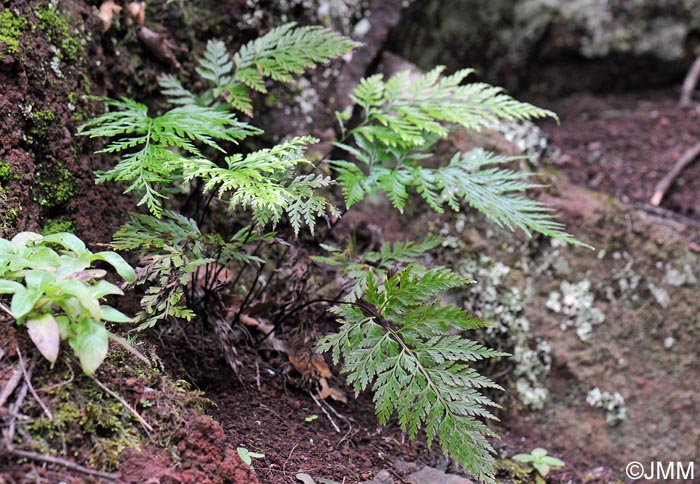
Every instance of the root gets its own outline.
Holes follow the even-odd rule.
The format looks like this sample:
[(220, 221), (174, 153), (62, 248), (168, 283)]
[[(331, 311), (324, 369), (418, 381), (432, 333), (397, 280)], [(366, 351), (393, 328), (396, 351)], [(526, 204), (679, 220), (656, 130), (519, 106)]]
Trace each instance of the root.
[(681, 92), (680, 103), (680, 107), (688, 107), (691, 103), (692, 93), (696, 86), (700, 77), (700, 55), (691, 66), (682, 86)]
[[(700, 153), (700, 142), (697, 143), (685, 152), (683, 154), (665, 177), (656, 185), (654, 193), (650, 200), (650, 204), (658, 207), (672, 184), (684, 168), (694, 160)], [(700, 74), (700, 62), (697, 62), (699, 67), (698, 71)]]

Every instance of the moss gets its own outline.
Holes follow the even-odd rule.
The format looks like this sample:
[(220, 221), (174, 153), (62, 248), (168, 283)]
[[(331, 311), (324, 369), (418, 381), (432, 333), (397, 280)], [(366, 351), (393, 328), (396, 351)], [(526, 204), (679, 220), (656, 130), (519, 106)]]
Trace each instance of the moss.
[(46, 5), (41, 5), (36, 8), (34, 12), (37, 19), (39, 28), (45, 33), (48, 41), (52, 44), (60, 48), (60, 55), (62, 60), (67, 61), (75, 61), (79, 56), (83, 49), (76, 35), (71, 32), (71, 26), (64, 14), (58, 13), (57, 2), (50, 2)]
[[(0, 42), (6, 45), (5, 53), (12, 55), (17, 53), (20, 43), (20, 39), (27, 24), (26, 19), (14, 15), (9, 9), (7, 9), (0, 11)], [(4, 56), (0, 53), (0, 58), (1, 60)]]
[(68, 232), (72, 233), (75, 232), (75, 227), (73, 222), (62, 218), (56, 219), (50, 219), (46, 221), (43, 227), (42, 231), (42, 235), (49, 235), (62, 232)]
[(74, 183), (74, 176), (70, 171), (64, 168), (55, 168), (53, 169), (40, 171), (36, 177), (34, 187), (37, 203), (41, 206), (49, 208), (58, 206), (67, 202), (75, 194)]
[(5, 161), (0, 161), (0, 182), (3, 182), (7, 180), (11, 177), (12, 173), (11, 168), (9, 163)]
[(35, 141), (41, 141), (42, 138), (46, 138), (50, 130), (54, 125), (55, 116), (53, 112), (49, 110), (44, 110), (31, 113), (30, 118), (33, 122), (33, 126), (30, 130), (30, 133), (33, 138), (38, 138), (40, 139)]

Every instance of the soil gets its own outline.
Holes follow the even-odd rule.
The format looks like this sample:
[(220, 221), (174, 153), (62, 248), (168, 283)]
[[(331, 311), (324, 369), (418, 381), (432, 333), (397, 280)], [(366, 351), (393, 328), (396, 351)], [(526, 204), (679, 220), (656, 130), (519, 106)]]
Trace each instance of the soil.
[[(655, 185), (685, 149), (700, 140), (700, 111), (695, 107), (679, 109), (675, 90), (665, 90), (601, 96), (582, 94), (538, 103), (559, 113), (560, 122), (541, 125), (562, 154), (546, 165), (555, 189), (543, 196), (561, 211), (563, 219), (580, 238), (600, 248), (596, 255), (576, 249), (563, 256), (571, 271), (561, 274), (547, 265), (528, 309), (534, 334), (552, 342), (554, 359), (547, 385), (552, 398), (543, 412), (532, 412), (507, 399), (495, 430), (504, 437), (494, 444), (502, 458), (540, 446), (565, 460), (568, 466), (551, 472), (548, 482), (610, 482), (619, 477), (627, 458), (693, 458), (700, 436), (682, 433), (693, 426), (700, 404), (694, 393), (700, 370), (687, 356), (695, 354), (700, 333), (694, 282), (664, 286), (676, 306), (663, 308), (647, 285), (638, 291), (639, 299), (623, 299), (616, 276), (634, 256), (633, 267), (644, 284), (660, 284), (668, 265), (682, 262), (696, 269), (700, 218), (700, 162), (688, 167), (670, 190), (659, 211), (646, 206)], [(242, 343), (238, 354), (241, 364), (237, 375), (228, 366), (216, 343), (204, 336), (207, 326), (194, 324), (185, 328), (169, 328), (147, 335), (144, 346), (156, 346), (168, 381), (186, 380), (214, 404), (175, 392), (169, 383), (151, 380), (143, 371), (125, 374), (119, 370), (136, 365), (131, 359), (111, 359), (98, 376), (107, 387), (118, 389), (149, 421), (158, 422), (170, 440), (125, 449), (118, 458), (116, 482), (247, 483), (295, 483), (298, 472), (349, 484), (371, 479), (380, 469), (389, 469), (400, 483), (413, 464), (424, 464), (458, 472), (434, 447), (431, 451), (422, 439), (410, 442), (395, 424), (377, 427), (370, 394), (347, 395), (347, 403), (314, 399), (318, 386), (293, 369), (288, 356)], [(2, 207), (22, 207), (4, 229), (38, 230), (52, 220), (70, 220), (78, 234), (89, 242), (106, 242), (134, 203), (105, 185), (94, 187), (91, 170), (102, 167), (92, 155), (98, 144), (73, 136), (81, 120), (94, 115), (98, 106), (81, 97), (71, 107), (64, 101), (74, 92), (116, 95), (153, 92), (156, 73), (174, 69), (151, 58), (121, 24), (117, 28), (133, 57), (119, 56), (110, 36), (103, 34), (90, 2), (64, 2), (72, 17), (84, 19), (84, 26), (66, 26), (72, 32), (89, 31), (79, 63), (60, 58), (60, 75), (47, 65), (59, 27), (40, 29), (13, 55), (0, 48), (0, 114), (0, 160), (8, 161), (13, 178), (3, 180)], [(544, 301), (562, 280), (573, 280), (579, 275), (590, 278), (609, 320), (588, 345), (559, 330), (556, 315), (546, 312)], [(368, 245), (424, 235), (427, 229), (438, 231), (451, 220), (416, 211), (407, 223), (385, 204), (364, 204), (348, 215), (334, 234), (339, 240), (355, 232)], [(169, 1), (158, 19), (180, 44), (195, 50), (213, 33), (226, 38), (225, 23), (187, 16)], [(540, 264), (555, 251), (545, 241), (530, 242), (497, 231), (487, 240), (477, 234), (481, 220), (474, 221), (472, 232), (452, 235), (471, 241), (471, 251), (489, 252), (516, 267), (522, 254), (494, 249), (504, 240), (514, 247), (526, 246), (531, 263)], [(81, 473), (0, 455), (0, 482), (100, 482)], [(618, 427), (607, 427), (602, 411), (585, 406), (585, 394), (599, 382), (624, 394), (630, 408), (629, 420)], [(16, 361), (15, 345), (31, 355), (31, 343), (7, 322), (0, 322), (0, 381), (4, 387), (10, 379), (9, 360)], [(42, 1), (11, 1), (11, 8), (34, 23)], [(244, 2), (233, 1), (217, 6), (216, 15), (230, 20), (245, 10)], [(77, 441), (72, 456), (86, 466), (91, 460), (90, 440)], [(251, 460), (254, 471), (240, 460), (238, 447), (265, 455)], [(489, 370), (511, 392), (514, 381), (498, 368)], [(663, 340), (674, 336), (676, 357), (663, 351)], [(151, 403), (180, 398), (197, 401), (162, 407)], [(512, 281), (525, 286), (529, 279), (523, 268)], [(499, 475), (506, 482), (518, 482), (510, 471), (503, 469)], [(319, 333), (334, 324), (326, 319), (310, 332)], [(38, 182), (51, 179), (48, 201)], [(56, 182), (70, 193), (69, 198), (56, 197)], [(273, 15), (267, 13), (256, 28), (265, 29)], [(34, 403), (25, 412), (38, 417), (42, 410)], [(183, 52), (179, 59), (189, 71), (192, 60)], [(253, 37), (253, 29), (240, 33), (239, 41)], [(342, 378), (335, 376), (330, 384), (342, 389)], [(50, 398), (47, 388), (37, 385), (42, 398)], [(362, 60), (363, 71), (372, 63), (370, 58)], [(24, 100), (35, 100), (30, 112)], [(580, 189), (577, 184), (611, 197)], [(74, 361), (65, 365), (79, 373)]]

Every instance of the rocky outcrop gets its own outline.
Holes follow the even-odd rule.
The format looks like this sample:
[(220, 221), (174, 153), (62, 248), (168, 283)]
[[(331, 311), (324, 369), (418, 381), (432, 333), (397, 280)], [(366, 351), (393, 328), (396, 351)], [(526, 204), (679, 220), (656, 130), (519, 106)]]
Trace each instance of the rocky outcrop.
[(700, 0), (494, 0), (487, 2), (476, 0), (432, 0), (425, 2), (414, 2), (407, 12), (401, 25), (393, 32), (393, 43), (398, 53), (425, 69), (443, 63), (449, 68), (476, 67), (487, 80), (504, 85), (511, 90), (526, 89), (560, 93), (575, 90), (600, 90), (632, 88), (680, 81), (695, 56), (695, 50), (700, 42)]

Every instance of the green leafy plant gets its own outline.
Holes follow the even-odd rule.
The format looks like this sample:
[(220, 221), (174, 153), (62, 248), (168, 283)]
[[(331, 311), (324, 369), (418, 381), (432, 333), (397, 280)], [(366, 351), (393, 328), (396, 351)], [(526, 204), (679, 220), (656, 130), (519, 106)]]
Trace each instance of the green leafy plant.
[[(331, 220), (340, 213), (329, 200), (336, 182), (348, 209), (372, 193), (383, 192), (400, 212), (406, 210), (414, 193), (435, 212), (471, 206), (499, 226), (554, 237), (574, 245), (584, 245), (569, 234), (544, 205), (523, 195), (535, 186), (524, 174), (503, 166), (516, 160), (479, 150), (454, 153), (447, 161), (433, 154), (436, 144), (453, 130), (495, 128), (502, 122), (555, 116), (551, 112), (513, 99), (499, 88), (481, 83), (463, 83), (472, 70), (465, 69), (445, 77), (441, 67), (419, 76), (405, 71), (385, 81), (379, 74), (363, 80), (350, 95), (361, 115), (359, 121), (339, 113), (341, 139), (334, 145), (348, 156), (328, 162), (336, 177), (332, 179), (305, 155), (306, 148), (317, 141), (304, 135), (256, 150), (251, 143), (261, 130), (237, 119), (234, 110), (253, 115), (251, 92), (267, 92), (266, 78), (287, 83), (303, 70), (352, 50), (357, 44), (326, 29), (286, 24), (241, 47), (232, 57), (222, 42), (210, 40), (196, 70), (205, 86), (193, 92), (172, 75), (160, 78), (161, 89), (173, 108), (153, 117), (144, 105), (128, 99), (105, 101), (110, 111), (84, 124), (80, 134), (112, 139), (103, 151), (121, 156), (112, 170), (99, 174), (98, 182), (110, 180), (129, 182), (126, 190), (139, 192), (151, 215), (135, 215), (115, 236), (115, 248), (141, 251), (142, 263), (136, 282), (148, 286), (138, 319), (144, 329), (167, 317), (191, 318), (196, 300), (186, 289), (203, 284), (213, 293), (219, 272), (235, 268), (225, 290), (240, 297), (231, 325), (267, 287), (271, 287), (291, 244), (284, 239), (285, 229), (297, 237), (304, 226), (313, 234), (319, 217)], [(456, 306), (441, 303), (441, 293), (472, 282), (444, 269), (421, 265), (421, 255), (441, 242), (431, 236), (420, 242), (385, 243), (379, 250), (358, 254), (352, 244), (345, 249), (319, 242), (328, 255), (315, 255), (314, 260), (336, 269), (347, 281), (336, 298), (280, 305), (277, 324), (313, 303), (337, 303), (331, 310), (341, 323), (340, 332), (320, 339), (319, 351), (331, 351), (356, 391), (372, 388), (380, 423), (385, 423), (395, 414), (412, 439), (424, 427), (429, 442), (438, 440), (445, 452), (480, 479), (494, 483), (492, 449), (486, 437), (494, 435), (481, 420), (494, 418), (489, 408), (495, 406), (481, 391), (499, 386), (470, 367), (470, 361), (505, 356), (460, 335), (486, 325)], [(235, 226), (226, 236), (202, 231), (213, 200), (225, 207)], [(196, 206), (194, 219), (168, 211), (168, 199), (175, 194), (187, 194), (185, 209)], [(283, 247), (273, 264), (273, 247)], [(270, 224), (282, 233), (264, 232)], [(293, 297), (302, 298), (305, 291), (298, 290)], [(245, 140), (245, 149), (235, 145)]]
[(30, 232), (20, 232), (12, 240), (0, 239), (0, 294), (12, 294), (9, 310), (5, 308), (18, 324), (26, 326), (29, 335), (43, 356), (53, 363), (57, 360), (61, 340), (67, 340), (78, 358), (85, 373), (89, 375), (94, 373), (107, 355), (109, 337), (122, 342), (105, 328), (105, 322), (127, 323), (132, 319), (110, 306), (100, 302), (107, 295), (123, 294), (122, 290), (113, 284), (104, 280), (107, 271), (90, 267), (96, 261), (103, 261), (111, 265), (124, 280), (131, 281), (135, 279), (134, 269), (114, 252), (106, 251), (93, 253), (73, 234), (61, 233), (45, 236)]
[(560, 468), (565, 466), (565, 462), (557, 458), (547, 455), (548, 453), (546, 449), (540, 448), (535, 448), (528, 454), (518, 454), (513, 457), (515, 460), (522, 463), (531, 465), (538, 473), (541, 478), (545, 478), (549, 473), (552, 468)]
[(252, 469), (254, 469), (252, 462), (253, 457), (256, 459), (265, 458), (265, 455), (261, 453), (251, 452), (247, 448), (243, 447), (238, 447), (237, 452), (242, 461)]
[[(574, 245), (584, 245), (563, 230), (563, 225), (553, 219), (549, 209), (540, 203), (523, 197), (521, 193), (537, 186), (525, 181), (525, 174), (493, 166), (510, 162), (515, 158), (498, 156), (480, 149), (453, 155), (448, 164), (435, 168), (424, 166), (424, 161), (435, 158), (429, 151), (438, 139), (443, 138), (455, 127), (474, 130), (497, 127), (499, 122), (555, 116), (552, 112), (517, 101), (498, 88), (482, 83), (460, 84), (473, 70), (465, 69), (446, 77), (440, 76), (444, 68), (436, 68), (426, 74), (414, 78), (409, 71), (402, 71), (385, 83), (379, 74), (363, 80), (350, 96), (363, 113), (363, 120), (343, 137), (354, 144), (335, 143), (358, 161), (336, 160), (330, 162), (337, 172), (347, 207), (352, 206), (369, 194), (383, 190), (397, 209), (403, 212), (408, 202), (410, 189), (414, 189), (435, 212), (443, 212), (445, 205), (458, 212), (463, 201), (481, 212), (496, 224), (510, 229), (519, 228), (529, 234), (535, 232), (563, 240)], [(340, 123), (344, 122), (343, 116), (339, 115)]]
[(466, 363), (505, 354), (484, 347), (453, 332), (483, 328), (486, 324), (453, 305), (443, 305), (436, 298), (440, 293), (472, 282), (442, 268), (425, 270), (419, 277), (410, 265), (379, 283), (372, 272), (367, 273), (364, 297), (351, 304), (334, 306), (331, 310), (342, 322), (341, 332), (321, 338), (318, 350), (331, 352), (336, 363), (343, 359), (343, 370), (347, 375), (347, 381), (358, 392), (371, 386), (380, 423), (386, 424), (394, 412), (398, 413), (399, 422), (411, 438), (415, 437), (420, 427), (424, 425), (428, 442), (438, 439), (445, 452), (480, 479), (490, 479), (493, 467), (492, 448), (484, 436), (495, 436), (478, 418), (494, 418), (486, 408), (495, 404), (479, 391), (485, 388), (500, 388), (494, 383), (478, 373)]

